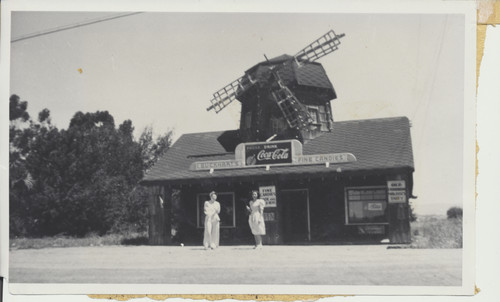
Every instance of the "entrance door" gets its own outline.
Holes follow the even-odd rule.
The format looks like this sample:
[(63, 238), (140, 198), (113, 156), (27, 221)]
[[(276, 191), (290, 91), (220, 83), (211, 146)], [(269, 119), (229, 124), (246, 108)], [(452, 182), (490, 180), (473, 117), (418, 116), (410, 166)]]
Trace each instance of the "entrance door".
[(308, 189), (294, 189), (292, 190), (281, 190), (280, 204), (282, 205), (283, 237), (285, 243), (298, 243), (310, 241), (310, 231), (309, 210)]

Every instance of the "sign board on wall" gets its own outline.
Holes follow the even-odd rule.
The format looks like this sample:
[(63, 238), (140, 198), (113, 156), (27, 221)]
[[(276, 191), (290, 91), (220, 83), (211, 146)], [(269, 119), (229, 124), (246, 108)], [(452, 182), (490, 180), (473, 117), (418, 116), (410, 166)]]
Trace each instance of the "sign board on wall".
[(388, 189), (388, 202), (391, 203), (406, 203), (407, 199), (406, 194), (406, 185), (404, 180), (398, 180), (394, 181), (387, 181)]
[(387, 181), (389, 191), (390, 190), (395, 190), (404, 189), (406, 188), (404, 180), (398, 180), (394, 181)]
[(292, 163), (292, 145), (291, 141), (286, 142), (267, 143), (255, 144), (251, 144), (245, 145), (245, 162), (246, 166), (262, 165), (279, 164), (288, 163)]
[(357, 160), (353, 154), (349, 153), (340, 153), (320, 154), (304, 155), (302, 152), (302, 144), (297, 140), (285, 140), (281, 141), (262, 142), (242, 143), (235, 148), (235, 158), (226, 160), (208, 161), (193, 162), (190, 166), (190, 170), (200, 171), (205, 170), (237, 169), (276, 166), (305, 165), (334, 164), (343, 164), (353, 162)]
[(389, 199), (389, 203), (405, 203), (406, 201), (406, 191), (389, 191), (388, 194)]
[(232, 169), (239, 168), (243, 167), (243, 163), (239, 161), (233, 160), (222, 160), (218, 161), (210, 161), (196, 162), (191, 165), (190, 169), (193, 170), (201, 170), (220, 169)]
[(260, 187), (259, 188), (260, 198), (264, 200), (266, 203), (266, 207), (276, 207), (276, 190), (275, 186), (262, 186)]

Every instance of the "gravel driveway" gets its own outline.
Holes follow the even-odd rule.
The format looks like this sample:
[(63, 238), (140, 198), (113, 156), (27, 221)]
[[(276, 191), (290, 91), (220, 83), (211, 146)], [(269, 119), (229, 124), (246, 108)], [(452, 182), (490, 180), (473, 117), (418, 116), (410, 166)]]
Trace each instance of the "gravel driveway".
[(10, 283), (114, 283), (153, 284), (294, 284), (341, 285), (372, 285), (461, 286), (462, 249), (389, 249), (384, 245), (362, 246), (322, 246), (266, 246), (260, 250), (255, 250), (248, 246), (223, 246), (215, 250), (205, 251), (202, 247), (188, 246), (112, 246), (10, 250)]

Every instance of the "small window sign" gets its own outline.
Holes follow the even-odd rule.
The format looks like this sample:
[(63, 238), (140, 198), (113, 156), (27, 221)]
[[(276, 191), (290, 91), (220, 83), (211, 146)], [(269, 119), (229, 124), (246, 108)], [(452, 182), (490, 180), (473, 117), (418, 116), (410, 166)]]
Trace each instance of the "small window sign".
[(406, 188), (405, 181), (403, 180), (397, 180), (395, 181), (389, 181), (387, 182), (389, 190), (394, 189), (404, 189)]
[(407, 200), (406, 195), (406, 184), (404, 180), (397, 180), (393, 181), (387, 181), (388, 191), (388, 202), (391, 203), (406, 203)]
[(368, 203), (368, 210), (371, 211), (381, 211), (383, 210), (383, 206), (382, 203), (376, 202), (378, 203), (375, 203), (371, 202), (373, 203)]
[(260, 198), (264, 200), (266, 203), (266, 207), (276, 207), (276, 190), (275, 186), (262, 186), (260, 187), (259, 188)]
[(274, 221), (275, 219), (275, 213), (273, 212), (265, 212), (263, 213), (264, 219), (264, 221)]
[(389, 203), (405, 203), (406, 201), (406, 191), (389, 191), (388, 193), (389, 199)]

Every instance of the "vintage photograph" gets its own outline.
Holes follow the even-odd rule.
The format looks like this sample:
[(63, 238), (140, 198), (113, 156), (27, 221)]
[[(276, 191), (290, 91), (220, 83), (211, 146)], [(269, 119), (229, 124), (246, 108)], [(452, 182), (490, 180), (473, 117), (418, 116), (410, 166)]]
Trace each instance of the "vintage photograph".
[(473, 237), (465, 241), (467, 229), (473, 227), (474, 175), (470, 175), (475, 145), (469, 82), (470, 16), (463, 12), (332, 12), (314, 13), (262, 12), (88, 11), (18, 11), (11, 11), (9, 118), (9, 283), (14, 293), (52, 292), (83, 293), (79, 285), (112, 285), (115, 293), (129, 285), (152, 285), (156, 292), (169, 287), (198, 294), (214, 284), (234, 293), (274, 293), (288, 290), (321, 293), (473, 294)]

